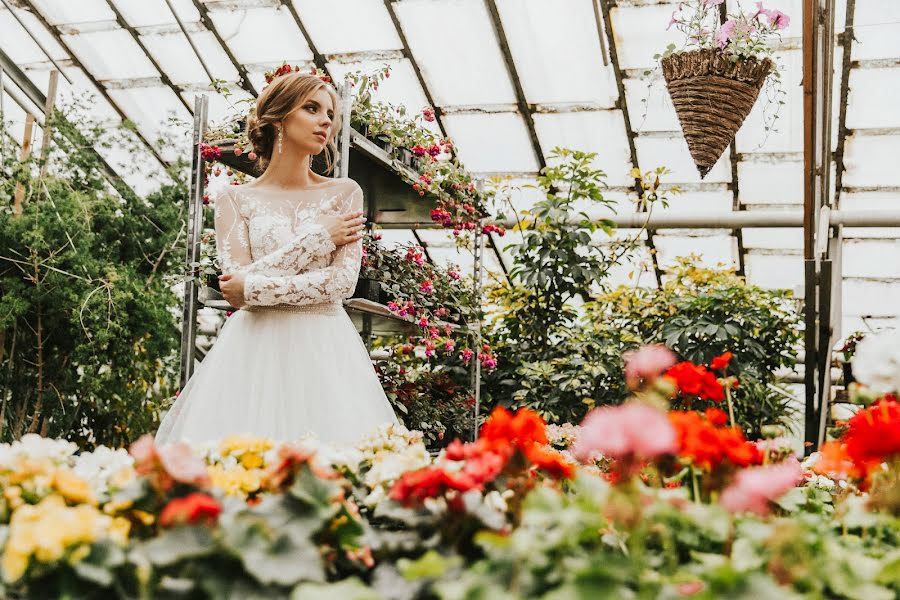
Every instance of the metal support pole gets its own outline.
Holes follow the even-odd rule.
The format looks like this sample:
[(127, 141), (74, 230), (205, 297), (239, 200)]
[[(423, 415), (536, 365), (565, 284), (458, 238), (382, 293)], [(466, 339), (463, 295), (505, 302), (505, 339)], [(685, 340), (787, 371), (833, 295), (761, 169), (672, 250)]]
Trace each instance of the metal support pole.
[[(349, 157), (351, 124), (350, 124), (353, 99), (351, 88), (346, 79), (338, 85), (338, 93), (341, 100), (341, 130), (338, 137), (338, 150), (337, 165), (335, 169), (335, 177), (349, 177)], [(370, 219), (367, 226), (371, 227), (374, 222)]]
[[(473, 441), (478, 439), (479, 429), (479, 421), (481, 394), (481, 362), (478, 357), (482, 349), (482, 331), (480, 317), (473, 322), (469, 324), (475, 347), (474, 363), (471, 373), (471, 387), (474, 394)], [(483, 222), (479, 221), (478, 226), (475, 232), (473, 252), (474, 257), (473, 292), (475, 308), (480, 310), (483, 281), (483, 257), (485, 245), (485, 235), (483, 231)], [(483, 184), (480, 180), (477, 185), (480, 191)]]
[(203, 205), (202, 200), (204, 193), (205, 164), (200, 148), (207, 127), (208, 98), (205, 94), (195, 97), (192, 169), (188, 202), (186, 268), (192, 277), (185, 283), (182, 323), (180, 379), (180, 389), (184, 388), (194, 372), (194, 349), (196, 344), (198, 299), (199, 286), (196, 278), (199, 273), (198, 267), (200, 256), (201, 237), (203, 218)]
[(815, 452), (823, 436), (830, 398), (830, 379), (823, 376), (829, 372), (833, 331), (831, 323), (831, 290), (832, 264), (828, 257), (828, 239), (831, 230), (830, 225), (831, 101), (833, 82), (834, 0), (804, 0), (803, 9), (804, 168), (804, 200), (805, 318), (805, 439), (807, 452)]

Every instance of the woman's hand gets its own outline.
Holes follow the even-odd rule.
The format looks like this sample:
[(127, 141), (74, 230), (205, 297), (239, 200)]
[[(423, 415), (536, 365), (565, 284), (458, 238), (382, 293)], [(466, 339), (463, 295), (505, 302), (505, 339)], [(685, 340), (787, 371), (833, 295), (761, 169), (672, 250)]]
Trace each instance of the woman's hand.
[(222, 294), (226, 301), (234, 308), (240, 308), (246, 305), (244, 298), (244, 285), (245, 275), (239, 273), (236, 275), (225, 274), (219, 276), (220, 288)]
[(328, 232), (333, 242), (337, 247), (358, 241), (363, 235), (364, 224), (366, 220), (362, 212), (355, 212), (342, 215), (324, 215), (318, 220), (319, 224), (323, 225)]

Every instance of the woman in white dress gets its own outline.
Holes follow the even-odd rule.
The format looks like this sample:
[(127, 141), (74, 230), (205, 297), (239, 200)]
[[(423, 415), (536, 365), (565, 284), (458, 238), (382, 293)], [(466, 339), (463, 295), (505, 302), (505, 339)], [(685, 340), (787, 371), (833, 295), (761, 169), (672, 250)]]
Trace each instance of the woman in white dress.
[(222, 271), (219, 285), (226, 300), (238, 310), (228, 318), (213, 346), (162, 421), (155, 438), (158, 444), (181, 440), (197, 443), (218, 440), (232, 434), (249, 434), (288, 442), (310, 434), (328, 443), (352, 443), (381, 424), (397, 422), (364, 345), (341, 303), (355, 290), (362, 257), (363, 192), (357, 183), (350, 179), (317, 176), (309, 167), (311, 156), (329, 148), (326, 156), (335, 157), (334, 137), (340, 128), (339, 100), (331, 85), (312, 75), (293, 73), (276, 78), (260, 95), (248, 123), (249, 136), (263, 174), (251, 184), (227, 187), (214, 201), (217, 250)]

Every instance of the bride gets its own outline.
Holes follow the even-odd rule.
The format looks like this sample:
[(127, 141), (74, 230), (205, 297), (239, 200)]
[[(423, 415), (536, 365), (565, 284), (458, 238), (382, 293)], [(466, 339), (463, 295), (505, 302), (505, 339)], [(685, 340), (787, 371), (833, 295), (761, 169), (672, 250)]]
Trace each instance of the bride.
[(262, 175), (251, 184), (227, 187), (215, 200), (215, 223), (217, 250), (222, 271), (219, 284), (224, 298), (238, 310), (227, 319), (214, 345), (165, 416), (155, 437), (158, 445), (182, 439), (196, 444), (242, 433), (286, 442), (310, 434), (328, 443), (352, 443), (382, 423), (397, 423), (364, 345), (341, 303), (354, 292), (362, 257), (363, 195), (360, 186), (350, 178), (323, 178), (309, 168), (312, 155), (328, 150), (330, 171), (335, 153), (334, 139), (341, 126), (339, 100), (332, 86), (313, 74), (290, 73), (277, 78), (261, 92), (247, 126)]

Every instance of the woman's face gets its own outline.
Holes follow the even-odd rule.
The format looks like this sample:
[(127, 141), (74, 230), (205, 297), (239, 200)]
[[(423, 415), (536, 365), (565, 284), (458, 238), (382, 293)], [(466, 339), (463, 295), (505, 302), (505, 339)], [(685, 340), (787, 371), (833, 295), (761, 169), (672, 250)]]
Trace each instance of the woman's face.
[(327, 142), (332, 136), (332, 123), (334, 116), (334, 107), (331, 95), (324, 89), (320, 87), (311, 97), (306, 100), (285, 119), (284, 128), (285, 142), (305, 153), (316, 155), (323, 151)]

